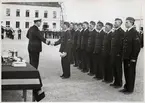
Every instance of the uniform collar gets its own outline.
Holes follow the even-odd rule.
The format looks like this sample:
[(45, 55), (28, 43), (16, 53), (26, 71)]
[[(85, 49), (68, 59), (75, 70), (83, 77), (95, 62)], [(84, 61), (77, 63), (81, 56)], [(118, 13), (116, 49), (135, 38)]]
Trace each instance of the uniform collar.
[(95, 29), (97, 30), (96, 31), (100, 33), (103, 29), (102, 27), (100, 30)]
[(133, 26), (127, 29), (129, 32), (133, 27), (134, 29), (134, 24)]
[(122, 27), (119, 27), (117, 28), (114, 29), (117, 30), (121, 28)]
[(78, 30), (81, 32), (83, 29)]
[(70, 29), (66, 29), (66, 30), (63, 31), (65, 32), (69, 30)]
[(108, 34), (112, 32), (112, 28), (109, 32), (106, 33)]
[(88, 28), (84, 29), (84, 31), (88, 30), (86, 29)]
[(89, 31), (94, 31), (96, 29), (94, 28), (91, 30)]

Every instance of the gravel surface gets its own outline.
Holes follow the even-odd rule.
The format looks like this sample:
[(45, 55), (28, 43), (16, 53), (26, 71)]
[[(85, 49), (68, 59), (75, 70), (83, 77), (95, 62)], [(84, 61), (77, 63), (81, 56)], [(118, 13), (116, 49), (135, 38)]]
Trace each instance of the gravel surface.
[[(102, 83), (104, 82), (94, 80), (91, 76), (89, 76), (85, 73), (83, 73), (75, 67), (71, 66), (71, 78), (69, 79), (63, 79), (63, 80), (59, 77), (62, 73), (61, 69), (59, 51), (58, 53), (59, 46), (55, 47), (49, 46), (43, 44), (43, 50), (40, 56), (39, 70), (40, 72), (43, 83), (43, 88), (46, 94), (46, 97), (41, 101), (44, 102), (71, 102), (75, 102), (92, 101), (96, 102), (101, 101), (120, 101), (118, 102), (125, 101), (143, 101), (144, 96), (143, 79), (143, 74), (144, 70), (143, 65), (143, 55), (144, 50), (142, 49), (139, 56), (136, 71), (136, 80), (134, 93), (130, 95), (125, 95), (117, 91), (121, 90), (119, 89), (115, 89), (108, 84)], [(26, 39), (22, 40), (14, 40), (6, 39), (2, 41), (2, 50), (7, 49), (12, 49), (14, 48), (18, 50), (18, 54), (28, 61), (29, 61), (28, 57), (27, 46), (28, 42)], [(23, 101), (22, 95), (22, 91), (2, 91), (2, 101), (6, 102), (7, 101), (13, 101), (11, 102), (19, 101)], [(31, 101), (32, 99), (32, 91), (28, 91), (27, 96), (28, 97), (27, 101)], [(54, 40), (50, 39), (52, 40), (50, 41), (56, 41)]]

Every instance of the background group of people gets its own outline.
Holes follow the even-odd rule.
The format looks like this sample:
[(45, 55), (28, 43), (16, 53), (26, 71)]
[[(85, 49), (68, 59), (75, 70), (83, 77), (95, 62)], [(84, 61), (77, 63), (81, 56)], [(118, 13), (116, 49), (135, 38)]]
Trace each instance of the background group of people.
[[(10, 39), (14, 40), (15, 36), (15, 30), (11, 27), (7, 27), (1, 26), (1, 39), (4, 39), (6, 36), (6, 38), (10, 38)], [(18, 37), (18, 39), (22, 39), (21, 38), (22, 31), (19, 27), (17, 31)]]
[[(29, 40), (28, 46), (28, 50), (30, 62), (31, 65), (38, 69), (40, 52), (42, 51), (42, 42), (48, 45), (55, 46), (59, 45), (60, 43), (60, 49), (59, 49), (61, 60), (62, 70), (63, 74), (60, 76), (62, 79), (66, 79), (70, 78), (71, 75), (70, 70), (70, 64), (74, 64), (74, 66), (81, 70), (83, 73), (87, 73), (88, 71), (88, 75), (93, 76), (95, 76), (93, 78), (97, 80), (101, 80), (106, 83), (113, 83), (109, 85), (115, 87), (113, 88), (118, 88), (122, 87), (123, 84), (122, 79), (123, 70), (122, 69), (122, 62), (124, 66), (125, 83), (124, 87), (125, 88), (119, 91), (125, 94), (129, 94), (133, 92), (134, 90), (135, 78), (136, 70), (136, 66), (138, 55), (140, 51), (140, 48), (143, 47), (143, 28), (141, 28), (142, 32), (141, 33), (137, 32), (134, 25), (135, 21), (135, 19), (131, 17), (127, 17), (125, 23), (126, 29), (127, 27), (126, 33), (121, 27), (123, 21), (119, 18), (116, 18), (114, 24), (107, 22), (105, 25), (100, 21), (96, 23), (93, 21), (89, 22), (91, 23), (86, 22), (80, 23), (75, 23), (63, 22), (61, 35), (60, 39), (54, 42), (50, 42), (50, 40), (46, 38), (45, 37), (45, 32), (41, 32), (38, 27), (40, 27), (42, 22), (41, 19), (38, 19), (34, 20), (34, 25), (30, 27), (28, 31), (26, 36)], [(36, 90), (33, 90), (33, 95), (35, 100), (38, 101), (45, 97), (44, 91), (43, 90), (40, 94), (41, 88), (40, 88)]]
[(125, 94), (129, 94), (133, 92), (134, 90), (135, 78), (136, 70), (136, 66), (138, 55), (140, 51), (140, 48), (143, 47), (143, 30), (142, 26), (140, 34), (136, 29), (134, 23), (135, 23), (135, 19), (131, 17), (127, 17), (125, 23), (127, 29), (126, 33), (121, 27), (121, 26), (123, 22), (120, 18), (116, 18), (114, 24), (107, 22), (105, 25), (100, 21), (96, 23), (93, 21), (89, 22), (91, 23), (86, 22), (80, 23), (70, 23), (66, 22), (64, 23), (65, 27), (64, 31), (62, 34), (60, 39), (54, 43), (51, 44), (55, 46), (61, 44), (60, 48), (61, 56), (62, 57), (61, 61), (63, 72), (61, 76), (62, 80), (70, 77), (70, 64), (74, 64), (74, 67), (78, 67), (83, 73), (87, 73), (88, 71), (88, 75), (93, 76), (95, 76), (93, 78), (97, 80), (101, 80), (106, 83), (113, 83), (109, 85), (115, 88), (121, 88), (123, 84), (122, 79), (123, 72), (122, 67), (122, 63), (123, 65), (125, 78), (125, 82), (124, 89), (123, 89), (119, 91)]

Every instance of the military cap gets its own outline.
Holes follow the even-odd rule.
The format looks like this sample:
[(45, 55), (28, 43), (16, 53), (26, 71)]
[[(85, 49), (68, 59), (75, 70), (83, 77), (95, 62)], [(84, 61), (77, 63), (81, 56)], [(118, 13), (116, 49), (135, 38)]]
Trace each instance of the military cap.
[(130, 21), (130, 22), (134, 24), (135, 20), (133, 17), (128, 17), (125, 19)]
[(34, 22), (41, 22), (43, 20), (41, 19), (35, 19)]

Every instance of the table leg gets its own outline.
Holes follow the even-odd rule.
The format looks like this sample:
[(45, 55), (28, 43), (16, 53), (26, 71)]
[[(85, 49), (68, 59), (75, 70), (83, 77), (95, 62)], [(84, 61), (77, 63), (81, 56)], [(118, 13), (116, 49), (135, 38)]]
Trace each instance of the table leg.
[(24, 102), (26, 102), (27, 98), (27, 90), (23, 90), (23, 94)]
[(35, 98), (33, 93), (34, 93), (32, 89), (32, 102), (35, 102)]

